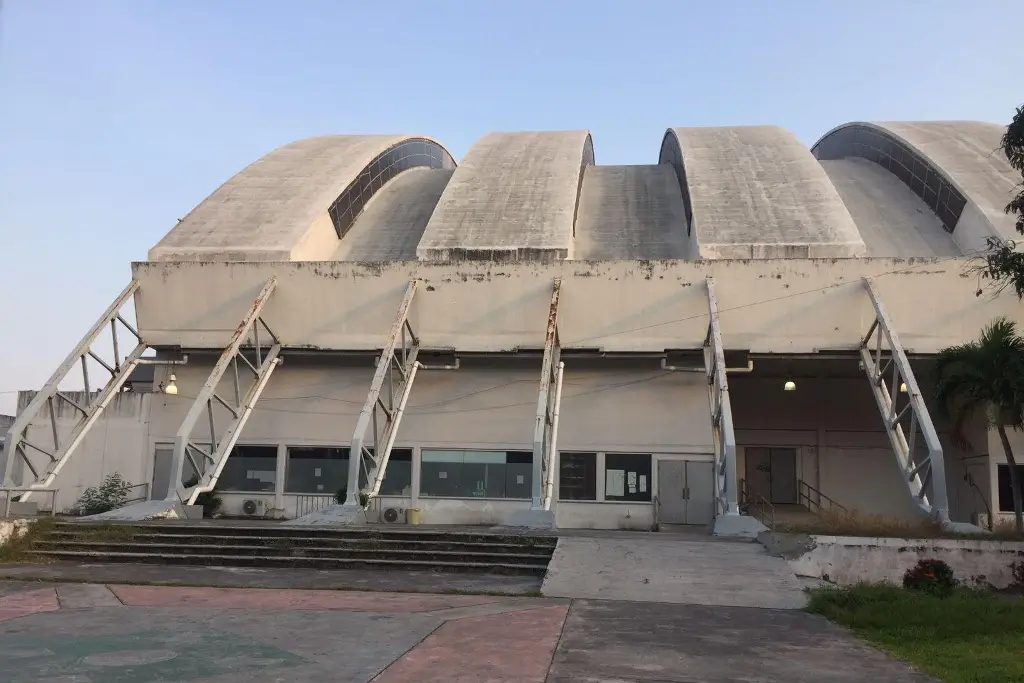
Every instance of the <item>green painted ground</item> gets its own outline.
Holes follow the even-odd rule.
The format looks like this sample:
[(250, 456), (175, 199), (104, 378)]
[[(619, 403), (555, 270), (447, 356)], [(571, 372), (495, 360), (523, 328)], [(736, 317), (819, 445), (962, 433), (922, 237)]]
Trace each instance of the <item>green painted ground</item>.
[(73, 680), (77, 683), (148, 683), (154, 681), (187, 681), (229, 673), (238, 674), (275, 667), (288, 667), (303, 663), (303, 659), (295, 655), (235, 634), (201, 629), (188, 634), (174, 633), (156, 630), (129, 635), (85, 636), (56, 635), (43, 637), (8, 635), (0, 639), (0, 666), (3, 670), (2, 679), (5, 683), (34, 683), (45, 680)]

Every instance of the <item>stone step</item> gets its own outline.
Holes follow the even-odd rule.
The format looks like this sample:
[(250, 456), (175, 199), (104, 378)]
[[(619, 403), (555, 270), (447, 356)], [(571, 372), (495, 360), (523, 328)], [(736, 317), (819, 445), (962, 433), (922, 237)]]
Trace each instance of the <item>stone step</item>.
[(116, 552), (112, 553), (74, 550), (37, 550), (34, 554), (56, 560), (83, 563), (145, 563), (149, 564), (260, 567), (277, 567), (308, 568), (330, 570), (350, 569), (464, 572), (543, 576), (547, 567), (546, 561), (541, 564), (513, 564), (494, 562), (476, 562), (358, 559), (329, 557), (293, 557), (222, 555), (193, 555), (168, 553)]
[(385, 550), (421, 549), (436, 551), (445, 551), (501, 553), (517, 553), (528, 552), (550, 556), (554, 550), (554, 544), (506, 543), (456, 542), (413, 539), (342, 538), (330, 536), (270, 536), (266, 535), (182, 534), (153, 533), (149, 529), (136, 533), (106, 533), (90, 531), (62, 530), (50, 532), (43, 539), (48, 542), (67, 544), (78, 542), (147, 543), (232, 546), (237, 545), (273, 545), (318, 546), (323, 548)]
[(362, 527), (339, 528), (286, 526), (282, 524), (248, 525), (169, 523), (150, 524), (144, 523), (113, 523), (99, 524), (79, 522), (60, 522), (55, 525), (54, 532), (69, 532), (81, 534), (99, 530), (117, 534), (120, 529), (151, 533), (175, 535), (267, 536), (305, 538), (339, 538), (392, 540), (406, 542), (418, 540), (466, 543), (506, 544), (555, 547), (558, 537), (545, 535), (434, 530), (385, 526), (372, 528)]
[(550, 559), (550, 554), (463, 552), (428, 549), (354, 549), (305, 545), (287, 546), (269, 544), (251, 545), (217, 545), (206, 543), (199, 544), (118, 542), (110, 541), (62, 541), (40, 540), (33, 544), (33, 550), (60, 551), (86, 551), (100, 553), (144, 552), (157, 554), (231, 556), (299, 557), (380, 560), (410, 560), (426, 562), (456, 562), (520, 564), (546, 566)]

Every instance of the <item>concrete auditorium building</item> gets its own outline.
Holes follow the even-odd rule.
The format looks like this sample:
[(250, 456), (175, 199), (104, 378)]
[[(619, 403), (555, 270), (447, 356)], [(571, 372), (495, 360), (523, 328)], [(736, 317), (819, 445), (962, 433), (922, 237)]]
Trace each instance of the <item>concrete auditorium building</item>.
[[(1003, 450), (981, 416), (969, 428), (970, 449), (956, 449), (930, 396), (930, 360), (941, 348), (973, 339), (997, 316), (1020, 316), (1016, 295), (986, 290), (964, 269), (989, 237), (1014, 238), (1013, 221), (1002, 211), (1018, 178), (998, 152), (1001, 126), (974, 122), (840, 124), (808, 150), (791, 132), (772, 126), (668, 129), (647, 165), (601, 166), (587, 131), (491, 133), (477, 141), (458, 164), (438, 140), (412, 135), (323, 136), (286, 144), (237, 173), (177, 223), (126, 276), (127, 286), (40, 391), (24, 392), (4, 449), (4, 485), (34, 489), (22, 499), (65, 511), (88, 486), (117, 471), (136, 487), (139, 502), (121, 511), (124, 518), (184, 514), (204, 491), (217, 490), (225, 513), (320, 523), (419, 519), (426, 524), (555, 525), (561, 528), (651, 529), (667, 525), (705, 525), (721, 534), (748, 533), (773, 517), (815, 513), (832, 506), (906, 519), (929, 515), (945, 524), (979, 523), (1011, 509)], [(62, 391), (61, 384), (84, 380), (85, 391)]]

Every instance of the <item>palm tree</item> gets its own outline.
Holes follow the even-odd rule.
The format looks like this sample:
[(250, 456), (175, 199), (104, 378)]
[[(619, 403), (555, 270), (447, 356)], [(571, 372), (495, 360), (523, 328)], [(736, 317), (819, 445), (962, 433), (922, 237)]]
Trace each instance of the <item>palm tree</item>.
[(940, 408), (952, 421), (951, 437), (955, 445), (969, 450), (971, 446), (964, 434), (964, 427), (975, 414), (983, 412), (989, 424), (995, 427), (999, 435), (1009, 469), (1017, 532), (1024, 531), (1024, 503), (1016, 462), (1006, 431), (1007, 426), (1017, 429), (1024, 429), (1024, 337), (1018, 334), (1014, 322), (1000, 317), (983, 330), (980, 340), (943, 349), (938, 355), (935, 368), (936, 379), (935, 398)]

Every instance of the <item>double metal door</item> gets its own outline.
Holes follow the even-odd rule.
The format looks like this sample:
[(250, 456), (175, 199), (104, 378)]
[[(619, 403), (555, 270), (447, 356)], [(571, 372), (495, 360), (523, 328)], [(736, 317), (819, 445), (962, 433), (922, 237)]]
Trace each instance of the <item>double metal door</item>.
[(683, 524), (698, 525), (709, 524), (713, 518), (713, 463), (706, 461), (676, 460), (658, 460), (658, 487), (659, 521), (666, 524)]

